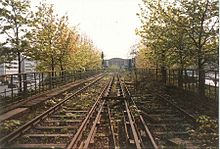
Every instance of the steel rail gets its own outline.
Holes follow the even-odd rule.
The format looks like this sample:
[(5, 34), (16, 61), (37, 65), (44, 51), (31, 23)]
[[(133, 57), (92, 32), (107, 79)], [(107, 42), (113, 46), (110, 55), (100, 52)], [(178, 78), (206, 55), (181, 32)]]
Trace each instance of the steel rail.
[(113, 126), (112, 125), (112, 120), (111, 113), (109, 105), (107, 105), (108, 116), (110, 127), (111, 139), (113, 147), (111, 148), (119, 148), (119, 146), (117, 146), (115, 133), (114, 130)]
[[(184, 116), (188, 117), (193, 124), (196, 124), (196, 120), (194, 116), (190, 114), (183, 109), (178, 106), (170, 101), (170, 100), (167, 99), (161, 95), (157, 93), (153, 93), (153, 91), (147, 87), (145, 88), (150, 91), (152, 95), (159, 97), (158, 99), (163, 102), (166, 102), (167, 103), (177, 110), (181, 112)], [(125, 84), (126, 90), (128, 91), (129, 95), (130, 93), (126, 85)], [(149, 130), (147, 126), (145, 132), (146, 131), (147, 132), (149, 132)], [(131, 98), (132, 101), (135, 105), (135, 103), (132, 97)], [(140, 114), (142, 121), (143, 119), (143, 118), (141, 114)], [(144, 125), (146, 126), (148, 125)]]
[(132, 118), (131, 113), (129, 109), (128, 104), (126, 100), (124, 100), (125, 105), (127, 114), (128, 115), (129, 123), (131, 127), (132, 133), (134, 138), (135, 144), (137, 148), (137, 149), (141, 149), (142, 148), (141, 145), (141, 140), (139, 139), (142, 139), (138, 136), (138, 132), (135, 127), (134, 123), (135, 123)]
[(106, 93), (104, 97), (103, 96), (103, 100), (106, 100), (107, 104), (107, 108), (108, 120), (110, 128), (111, 146), (110, 144), (111, 148), (119, 148), (119, 147), (116, 142), (116, 138), (113, 126), (112, 125), (112, 121), (111, 112), (108, 102), (109, 104), (109, 99), (111, 99), (110, 95), (109, 97), (110, 90), (111, 92), (112, 87), (115, 77), (115, 75), (114, 75), (112, 80), (111, 83), (110, 83)]
[[(152, 93), (160, 98), (159, 99), (159, 100), (164, 101), (165, 101), (171, 105), (173, 107), (179, 111), (184, 115), (188, 117), (191, 121), (192, 122), (194, 123), (192, 124), (196, 124), (196, 118), (192, 115), (190, 114), (186, 111), (175, 104), (171, 102), (171, 101), (166, 99), (166, 98), (161, 95), (157, 93)], [(151, 90), (150, 89), (146, 87), (146, 89), (150, 91), (151, 92), (153, 91)]]
[[(100, 106), (99, 110), (97, 114), (94, 123), (93, 121), (93, 125), (86, 140), (84, 141), (83, 145), (83, 149), (87, 149), (88, 148), (90, 143), (91, 143), (91, 140), (94, 139), (94, 138), (97, 128), (98, 123), (101, 117), (101, 113), (104, 107), (104, 105), (106, 102), (106, 98), (103, 98), (103, 100)], [(108, 86), (107, 91), (107, 97), (108, 95), (111, 90), (112, 84), (114, 79), (114, 75), (111, 81)]]
[[(154, 93), (151, 89), (147, 88), (151, 93), (153, 95), (160, 98), (157, 99), (160, 100), (162, 102), (168, 103), (169, 105), (181, 113), (181, 114), (187, 118), (188, 118), (188, 120), (194, 124), (196, 124), (196, 120), (194, 116), (190, 114), (186, 111), (172, 102), (162, 95), (161, 95), (158, 93)], [(141, 121), (144, 125), (145, 132), (150, 140), (151, 144), (155, 149), (159, 148), (154, 138), (146, 124), (143, 118), (138, 109), (138, 107), (137, 109), (138, 114), (139, 112), (139, 116)], [(130, 99), (135, 106), (136, 108), (137, 106), (136, 105), (134, 101), (134, 100), (129, 91), (127, 87), (123, 81), (125, 89), (127, 92)]]
[(129, 108), (127, 101), (127, 96), (125, 91), (122, 85), (122, 83), (119, 77), (119, 75), (117, 75), (118, 81), (119, 81), (119, 85), (121, 89), (122, 96), (124, 97), (124, 101), (126, 112), (128, 117), (129, 123), (131, 127), (132, 132), (134, 139), (135, 144), (137, 149), (141, 149), (143, 145), (141, 142), (142, 142), (142, 140), (140, 136), (136, 126), (135, 127), (135, 122), (133, 118), (132, 114)]
[(83, 149), (87, 149), (88, 148), (91, 141), (94, 137), (97, 127), (97, 125), (100, 119), (102, 110), (103, 110), (104, 105), (106, 101), (106, 99), (104, 99), (101, 104), (100, 107), (100, 108), (98, 112), (94, 122), (93, 123), (92, 127), (86, 140), (84, 141), (83, 145)]
[[(97, 125), (101, 117), (101, 113), (103, 109), (104, 105), (106, 102), (106, 98), (104, 98), (102, 103), (101, 104), (100, 108), (94, 122), (93, 121), (93, 125), (86, 140), (85, 142), (84, 140), (84, 144), (83, 148), (86, 149), (89, 147), (89, 143), (90, 144), (92, 139), (94, 138), (96, 130), (97, 130)], [(108, 95), (111, 90), (112, 84), (114, 79), (113, 78), (109, 84), (107, 91), (107, 97)]]
[(152, 148), (157, 149), (159, 148), (153, 136), (144, 120), (135, 103), (127, 87), (124, 82), (124, 80), (123, 82), (120, 78), (121, 87), (122, 87), (123, 94), (127, 99), (132, 101), (133, 104), (136, 109), (136, 111), (137, 111), (141, 122), (144, 128), (144, 132), (146, 133), (146, 136), (148, 136), (150, 143), (152, 147)]
[(144, 130), (150, 140), (151, 145), (154, 149), (158, 149), (159, 148), (153, 136), (144, 120), (135, 103), (132, 97), (131, 96), (130, 92), (124, 82), (123, 82), (125, 89), (130, 98), (130, 99), (137, 109), (138, 115), (139, 113), (139, 118), (140, 118), (142, 125), (143, 123), (144, 129)]
[(89, 122), (89, 121), (91, 118), (96, 109), (99, 104), (99, 103), (106, 91), (110, 91), (108, 90), (111, 85), (113, 81), (114, 78), (114, 76), (104, 88), (94, 104), (90, 110), (86, 117), (81, 124), (79, 128), (75, 134), (73, 138), (67, 146), (66, 148), (69, 149), (73, 149), (78, 148), (78, 144), (81, 139), (83, 133), (86, 128), (86, 127)]
[[(53, 88), (52, 90), (48, 90), (43, 92), (39, 94), (34, 95), (34, 96), (23, 99), (16, 101), (12, 102), (9, 104), (4, 105), (0, 105), (0, 114), (2, 114), (18, 107), (21, 106), (27, 102), (31, 101), (48, 93), (49, 93), (55, 89), (57, 88)], [(103, 74), (100, 74), (93, 76), (84, 80), (80, 82), (79, 82), (80, 80), (75, 81), (77, 82), (73, 82), (76, 84), (72, 87), (75, 87), (80, 86), (80, 85), (89, 81), (95, 78), (96, 77), (98, 77), (102, 75)], [(64, 86), (68, 85), (69, 84), (65, 84)], [(67, 91), (70, 89), (65, 90)]]
[(69, 96), (65, 98), (57, 104), (52, 107), (46, 111), (36, 117), (23, 125), (14, 131), (12, 132), (0, 139), (0, 147), (5, 147), (3, 146), (11, 142), (15, 139), (19, 137), (19, 136), (23, 134), (35, 125), (39, 123), (39, 122), (43, 120), (51, 114), (55, 112), (56, 112), (56, 110), (60, 108), (63, 104), (71, 98), (75, 96), (76, 95), (89, 87), (98, 81), (105, 76), (103, 75), (95, 79), (95, 80), (84, 87), (80, 89), (74, 93), (69, 95)]

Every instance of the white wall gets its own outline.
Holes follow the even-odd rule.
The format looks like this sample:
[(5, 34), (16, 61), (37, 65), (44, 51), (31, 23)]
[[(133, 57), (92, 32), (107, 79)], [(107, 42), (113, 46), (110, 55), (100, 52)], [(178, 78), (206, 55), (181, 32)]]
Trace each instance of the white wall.
[[(18, 72), (18, 61), (16, 60), (11, 61), (10, 63), (6, 63), (0, 64), (0, 75), (11, 74), (17, 74)], [(36, 67), (36, 63), (35, 61), (25, 60), (23, 62), (22, 60), (21, 66), (21, 70), (23, 73), (28, 72), (34, 72)]]

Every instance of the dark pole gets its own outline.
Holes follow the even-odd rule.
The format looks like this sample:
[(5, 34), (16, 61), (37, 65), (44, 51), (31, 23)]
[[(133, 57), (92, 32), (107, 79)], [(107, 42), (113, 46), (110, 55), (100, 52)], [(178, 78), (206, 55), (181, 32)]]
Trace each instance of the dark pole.
[(104, 53), (102, 51), (101, 55), (102, 63), (102, 68), (104, 68)]

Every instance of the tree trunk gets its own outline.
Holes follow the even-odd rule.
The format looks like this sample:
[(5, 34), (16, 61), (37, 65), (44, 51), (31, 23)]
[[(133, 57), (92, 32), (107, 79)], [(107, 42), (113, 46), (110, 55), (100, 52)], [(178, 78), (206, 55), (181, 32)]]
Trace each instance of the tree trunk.
[(182, 59), (181, 60), (181, 66), (179, 70), (178, 71), (178, 87), (183, 88), (183, 71), (184, 67)]
[(51, 69), (52, 77), (54, 77), (54, 72), (55, 68), (54, 63), (54, 57), (52, 55), (51, 60)]
[(166, 85), (167, 75), (166, 68), (163, 66), (161, 66), (161, 69), (162, 81), (164, 84), (165, 85)]
[(62, 81), (64, 81), (64, 70), (62, 60), (60, 60), (60, 67), (61, 73)]
[(21, 69), (21, 63), (22, 59), (21, 61), (21, 55), (19, 43), (19, 32), (17, 24), (17, 21), (16, 23), (16, 34), (15, 32), (16, 40), (16, 45), (18, 60), (18, 71), (19, 75), (18, 73), (19, 88), (19, 92), (22, 92), (22, 84)]
[[(184, 60), (182, 51), (184, 50), (183, 41), (183, 36), (180, 36), (179, 42), (180, 41), (178, 52), (179, 58), (180, 62), (179, 60), (180, 64), (180, 69), (178, 69), (178, 87), (183, 88), (183, 74), (184, 64)], [(182, 34), (184, 34), (183, 32)]]
[(181, 69), (178, 69), (178, 87), (183, 88), (183, 68), (179, 68)]
[(198, 91), (201, 96), (204, 96), (205, 94), (205, 72), (203, 67), (200, 61), (198, 64), (198, 68), (199, 72), (198, 70), (199, 74), (199, 82)]
[(17, 55), (18, 57), (18, 76), (19, 88), (19, 92), (22, 92), (22, 83), (21, 70), (21, 54), (19, 51)]
[(54, 58), (55, 57), (51, 56), (51, 68), (50, 77), (50, 81), (49, 85), (50, 83), (49, 88), (52, 88), (53, 86), (54, 80), (53, 82), (54, 78), (54, 68), (55, 70), (54, 62)]
[(203, 48), (201, 44), (200, 45), (201, 41), (201, 38), (199, 38), (198, 54), (198, 68), (199, 78), (199, 82), (198, 91), (201, 96), (204, 96), (205, 94), (205, 73), (203, 64), (202, 59), (203, 61), (202, 54), (202, 48)]
[(64, 70), (62, 60), (60, 60), (60, 69), (62, 73)]

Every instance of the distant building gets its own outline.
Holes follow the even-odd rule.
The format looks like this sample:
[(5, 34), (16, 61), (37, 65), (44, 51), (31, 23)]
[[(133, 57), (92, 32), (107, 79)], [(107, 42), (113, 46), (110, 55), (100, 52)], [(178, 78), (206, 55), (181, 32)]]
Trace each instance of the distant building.
[(16, 60), (11, 61), (10, 63), (6, 63), (0, 64), (0, 75), (13, 74), (19, 73), (18, 72), (18, 61)]
[[(18, 61), (16, 60), (11, 61), (10, 63), (6, 63), (0, 64), (0, 75), (13, 74), (17, 74), (18, 72)], [(36, 61), (33, 61), (25, 59), (25, 60), (22, 61), (21, 66), (21, 72), (23, 73), (30, 72), (34, 72), (36, 67)]]
[(34, 72), (36, 68), (37, 63), (35, 62), (37, 61), (25, 60), (22, 62), (21, 69), (21, 71), (26, 73), (29, 72)]
[(104, 66), (105, 68), (109, 68), (113, 66), (117, 66), (119, 68), (130, 68), (131, 66), (131, 61), (130, 63), (131, 59), (127, 59), (117, 58), (111, 58), (113, 59), (105, 60), (104, 61)]

